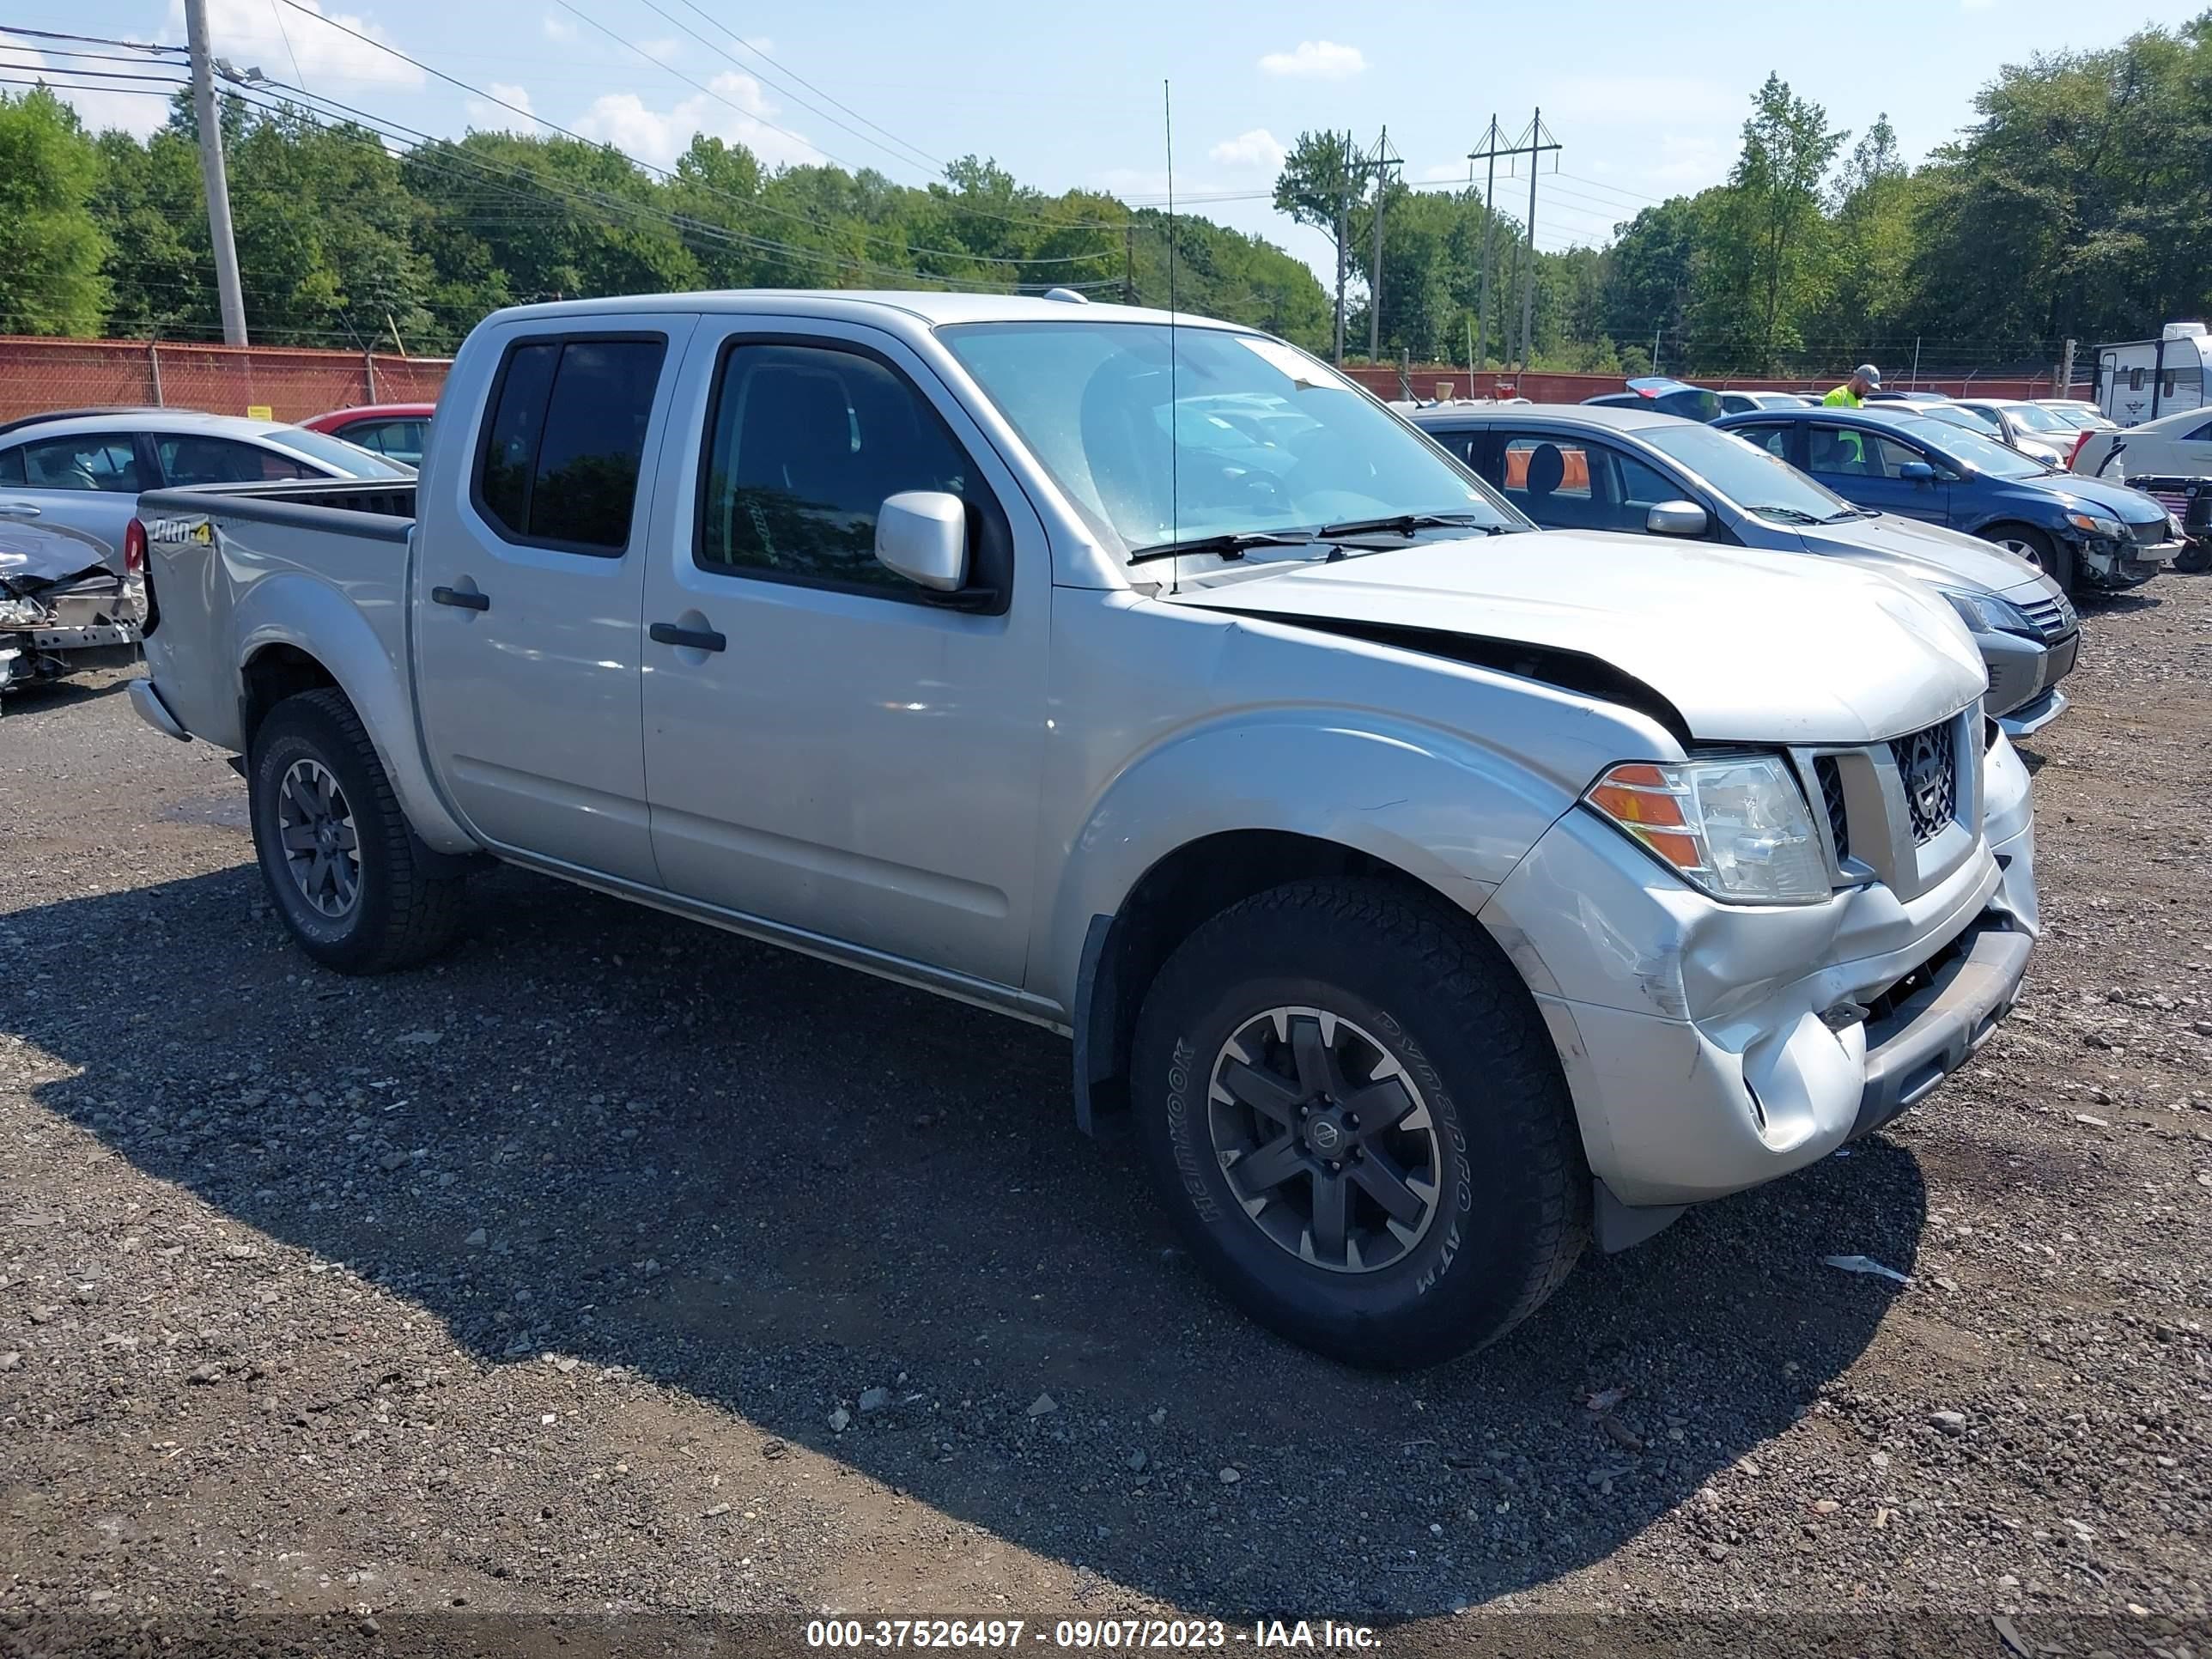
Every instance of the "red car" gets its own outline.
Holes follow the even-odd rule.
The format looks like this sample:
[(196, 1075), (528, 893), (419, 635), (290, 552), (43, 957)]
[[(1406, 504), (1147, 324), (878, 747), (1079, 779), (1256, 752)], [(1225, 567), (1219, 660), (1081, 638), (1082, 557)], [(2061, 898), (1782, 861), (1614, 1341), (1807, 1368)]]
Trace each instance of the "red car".
[(328, 434), (411, 467), (419, 465), (424, 448), (428, 426), (435, 407), (432, 403), (362, 405), (332, 411), (298, 422), (302, 427)]

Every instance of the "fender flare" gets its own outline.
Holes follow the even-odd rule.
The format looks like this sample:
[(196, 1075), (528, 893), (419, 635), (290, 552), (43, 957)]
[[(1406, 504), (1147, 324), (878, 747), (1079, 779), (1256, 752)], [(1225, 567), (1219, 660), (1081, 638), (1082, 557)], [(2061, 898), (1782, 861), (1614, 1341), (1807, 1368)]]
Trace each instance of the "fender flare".
[(270, 647), (285, 645), (322, 665), (358, 714), (410, 824), (425, 846), (434, 853), (460, 854), (479, 851), (477, 842), (447, 810), (433, 786), (416, 732), (414, 713), (407, 689), (407, 664), (394, 658), (355, 605), (336, 588), (305, 575), (283, 572), (264, 579), (247, 593), (234, 620), (240, 678), (257, 655)]

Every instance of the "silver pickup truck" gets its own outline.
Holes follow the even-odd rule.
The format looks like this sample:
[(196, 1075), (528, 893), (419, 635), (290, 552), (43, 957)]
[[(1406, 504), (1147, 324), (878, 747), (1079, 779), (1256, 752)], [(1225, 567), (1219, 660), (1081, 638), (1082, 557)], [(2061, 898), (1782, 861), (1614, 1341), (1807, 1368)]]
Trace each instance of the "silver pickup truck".
[(1255, 1316), (1300, 1342), (1367, 1365), (1429, 1364), (1491, 1340), (1540, 1304), (1585, 1247), (1632, 1244), (1691, 1205), (1786, 1175), (1885, 1123), (1965, 1061), (2010, 1009), (2039, 926), (2026, 773), (1982, 705), (1982, 662), (1947, 606), (1884, 577), (1789, 556), (1701, 545), (1660, 561), (1637, 538), (1534, 529), (1468, 470), (1323, 364), (1249, 329), (1047, 298), (772, 291), (568, 303), (497, 313), (471, 333), (453, 367), (418, 483), (222, 487), (149, 493), (144, 719), (242, 755), (260, 864), (279, 913), (309, 957), (345, 972), (419, 962), (453, 933), (466, 873), (487, 854), (1044, 1024), (1071, 1036), (1079, 1122), (1133, 1128), (1194, 1256)]

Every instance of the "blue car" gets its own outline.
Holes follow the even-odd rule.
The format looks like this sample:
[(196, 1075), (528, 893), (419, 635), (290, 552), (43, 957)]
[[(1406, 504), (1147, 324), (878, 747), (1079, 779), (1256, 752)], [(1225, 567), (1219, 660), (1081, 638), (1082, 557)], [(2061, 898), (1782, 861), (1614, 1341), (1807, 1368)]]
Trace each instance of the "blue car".
[(1854, 505), (1934, 523), (1983, 538), (2036, 564), (2062, 588), (2124, 589), (2148, 581), (2183, 550), (2179, 527), (2162, 506), (2138, 490), (2052, 469), (2002, 443), (1893, 404), (1885, 407), (1765, 410), (1725, 416), (1713, 423), (1767, 449)]

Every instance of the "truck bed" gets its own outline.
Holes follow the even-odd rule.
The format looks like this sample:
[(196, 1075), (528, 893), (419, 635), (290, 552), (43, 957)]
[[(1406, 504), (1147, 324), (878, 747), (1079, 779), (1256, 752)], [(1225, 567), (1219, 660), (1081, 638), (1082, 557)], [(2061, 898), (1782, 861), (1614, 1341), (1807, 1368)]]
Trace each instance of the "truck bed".
[(139, 515), (148, 532), (145, 647), (169, 708), (185, 729), (220, 747), (243, 750), (238, 678), (242, 665), (272, 649), (298, 647), (339, 672), (358, 702), (404, 698), (407, 659), (406, 600), (416, 484), (318, 480), (188, 488), (147, 492), (139, 498)]

